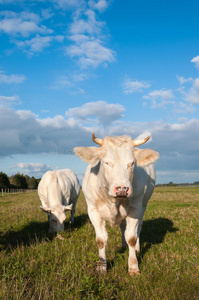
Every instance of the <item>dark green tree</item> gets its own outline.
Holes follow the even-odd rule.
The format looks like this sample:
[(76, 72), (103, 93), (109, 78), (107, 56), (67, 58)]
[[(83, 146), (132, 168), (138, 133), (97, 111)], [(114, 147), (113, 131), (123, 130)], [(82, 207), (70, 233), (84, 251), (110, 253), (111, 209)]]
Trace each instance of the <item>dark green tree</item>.
[(10, 184), (8, 176), (4, 173), (2, 172), (0, 172), (0, 188), (10, 188)]
[(37, 189), (38, 185), (37, 180), (36, 181), (35, 177), (30, 177), (32, 178), (29, 178), (27, 182), (29, 190), (30, 189)]
[(17, 173), (16, 175), (12, 175), (10, 178), (10, 183), (13, 187), (21, 189), (26, 189), (28, 188), (28, 184), (27, 183), (26, 178), (23, 174)]
[(38, 187), (40, 180), (41, 182), (41, 178), (36, 179), (37, 181), (37, 185)]

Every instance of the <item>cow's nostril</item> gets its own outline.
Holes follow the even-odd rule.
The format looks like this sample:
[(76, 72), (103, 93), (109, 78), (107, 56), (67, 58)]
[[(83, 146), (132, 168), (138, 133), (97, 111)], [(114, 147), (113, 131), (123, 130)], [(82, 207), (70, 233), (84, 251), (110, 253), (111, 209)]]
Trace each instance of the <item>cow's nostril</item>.
[(115, 189), (115, 193), (117, 197), (127, 197), (130, 189), (128, 188), (130, 187), (122, 186), (116, 186)]

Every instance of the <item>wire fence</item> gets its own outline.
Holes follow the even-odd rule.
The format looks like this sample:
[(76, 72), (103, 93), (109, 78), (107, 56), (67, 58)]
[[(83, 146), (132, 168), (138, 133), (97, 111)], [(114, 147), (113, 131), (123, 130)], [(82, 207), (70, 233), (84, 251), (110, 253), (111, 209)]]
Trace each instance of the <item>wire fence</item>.
[(22, 189), (14, 188), (10, 188), (4, 189), (6, 188), (1, 188), (0, 190), (0, 194), (2, 197), (10, 194), (21, 193), (26, 193), (34, 191), (36, 191), (36, 189)]

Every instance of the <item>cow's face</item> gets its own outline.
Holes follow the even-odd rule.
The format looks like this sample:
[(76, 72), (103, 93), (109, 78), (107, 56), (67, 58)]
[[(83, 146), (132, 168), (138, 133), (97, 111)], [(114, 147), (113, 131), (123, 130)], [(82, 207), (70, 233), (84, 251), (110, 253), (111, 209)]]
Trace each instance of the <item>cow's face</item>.
[(134, 148), (134, 141), (130, 137), (126, 136), (119, 137), (107, 137), (103, 139), (103, 142), (100, 148), (92, 147), (88, 148), (84, 147), (78, 147), (74, 149), (75, 154), (85, 161), (93, 165), (100, 161), (100, 183), (107, 191), (109, 196), (116, 197), (125, 198), (131, 196), (133, 192), (132, 184), (133, 180), (133, 174), (135, 163), (139, 166), (145, 166), (151, 163), (153, 163), (159, 158), (159, 154), (153, 150), (149, 149), (142, 150)]
[(72, 205), (64, 206), (60, 205), (62, 206), (50, 208), (45, 208), (40, 206), (41, 210), (48, 214), (49, 226), (49, 232), (53, 232), (64, 231), (64, 222), (66, 218), (66, 211), (72, 209)]
[(133, 147), (132, 143), (126, 144), (122, 144), (116, 145), (118, 144), (107, 143), (108, 145), (102, 147), (101, 167), (103, 176), (103, 184), (108, 191), (109, 196), (126, 198), (132, 195), (132, 186), (133, 172), (135, 163), (135, 159), (133, 153)]
[(64, 231), (64, 222), (66, 218), (66, 216), (65, 211), (53, 211), (49, 213), (48, 212), (49, 223), (50, 225), (49, 232), (53, 232)]

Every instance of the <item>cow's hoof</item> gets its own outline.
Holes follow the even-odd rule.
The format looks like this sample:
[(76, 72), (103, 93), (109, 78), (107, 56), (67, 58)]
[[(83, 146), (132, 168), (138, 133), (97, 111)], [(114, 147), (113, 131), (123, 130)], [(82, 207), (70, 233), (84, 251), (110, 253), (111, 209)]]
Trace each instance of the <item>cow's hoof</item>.
[(140, 270), (139, 269), (136, 269), (132, 270), (128, 272), (130, 276), (139, 275), (140, 275)]
[(56, 239), (59, 239), (63, 241), (64, 240), (66, 239), (59, 234), (57, 234)]
[(98, 264), (96, 268), (96, 271), (101, 274), (106, 274), (107, 272), (107, 268), (106, 264), (102, 263), (103, 262), (98, 262)]
[(107, 273), (107, 269), (106, 268), (98, 267), (96, 269), (97, 273), (102, 274), (106, 274)]

